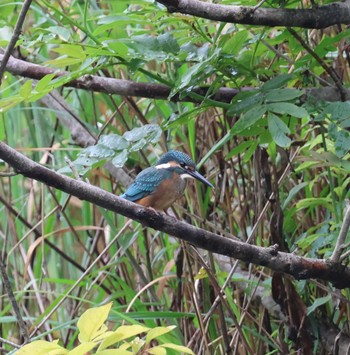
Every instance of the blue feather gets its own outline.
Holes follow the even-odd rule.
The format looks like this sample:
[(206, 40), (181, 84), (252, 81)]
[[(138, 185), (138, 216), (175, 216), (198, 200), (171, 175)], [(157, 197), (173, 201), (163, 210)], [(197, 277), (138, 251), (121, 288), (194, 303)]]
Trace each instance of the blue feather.
[(157, 169), (154, 167), (149, 167), (139, 173), (132, 184), (127, 189), (124, 194), (120, 195), (120, 197), (133, 202), (145, 197), (151, 194), (160, 184), (163, 180), (171, 178), (173, 172), (166, 169)]

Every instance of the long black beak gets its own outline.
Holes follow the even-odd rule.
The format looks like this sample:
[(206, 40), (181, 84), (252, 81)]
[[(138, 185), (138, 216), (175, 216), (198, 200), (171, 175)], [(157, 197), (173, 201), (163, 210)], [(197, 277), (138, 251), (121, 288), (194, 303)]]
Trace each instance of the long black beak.
[(214, 186), (205, 178), (197, 171), (195, 170), (193, 171), (187, 171), (188, 174), (200, 181), (208, 186), (212, 188), (214, 188)]

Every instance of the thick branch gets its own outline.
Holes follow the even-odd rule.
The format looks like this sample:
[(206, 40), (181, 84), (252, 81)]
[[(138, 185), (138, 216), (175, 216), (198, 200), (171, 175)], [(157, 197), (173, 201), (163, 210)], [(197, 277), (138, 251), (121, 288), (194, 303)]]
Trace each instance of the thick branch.
[[(171, 88), (165, 85), (152, 83), (140, 83), (127, 80), (100, 77), (95, 75), (89, 75), (69, 82), (64, 86), (69, 87), (73, 87), (86, 90), (111, 94), (115, 94), (123, 96), (133, 96), (146, 98), (167, 100), (171, 92)], [(50, 68), (35, 64), (11, 57), (7, 63), (6, 70), (15, 75), (38, 80), (42, 79), (45, 75), (55, 73), (57, 77), (71, 75), (71, 73)], [(331, 101), (341, 101), (341, 97), (337, 89), (328, 87), (322, 88), (310, 88), (305, 90), (305, 94), (302, 99), (306, 101), (308, 97), (313, 96), (318, 100)], [(239, 90), (238, 89), (222, 87), (210, 98), (219, 102), (229, 103), (239, 91), (255, 90), (257, 88), (250, 88), (246, 87)], [(176, 95), (170, 99), (175, 102), (197, 102), (201, 102), (189, 96), (180, 97)], [(208, 89), (204, 87), (198, 87), (191, 91), (204, 97)], [(348, 98), (350, 96), (350, 90), (346, 90)], [(0, 53), (0, 63), (3, 59), (3, 55)]]
[(241, 6), (223, 5), (197, 0), (156, 0), (160, 3), (167, 7), (169, 12), (177, 12), (207, 19), (231, 23), (266, 26), (272, 27), (277, 26), (291, 27), (312, 28), (319, 29), (328, 27), (333, 25), (346, 24), (350, 24), (350, 5), (349, 1), (332, 3), (324, 6), (316, 7), (312, 9), (260, 8)]
[(36, 163), (0, 141), (0, 157), (22, 175), (42, 182), (48, 185), (109, 210), (116, 212), (139, 222), (146, 226), (162, 231), (206, 250), (238, 259), (243, 261), (265, 266), (275, 271), (287, 273), (298, 279), (318, 278), (332, 282), (338, 288), (350, 287), (350, 269), (338, 263), (316, 259), (310, 259), (277, 251), (274, 247), (266, 248), (250, 245), (245, 243), (222, 237), (216, 234), (193, 226), (181, 221), (175, 222), (173, 218), (124, 200), (106, 191), (92, 185), (66, 177)]

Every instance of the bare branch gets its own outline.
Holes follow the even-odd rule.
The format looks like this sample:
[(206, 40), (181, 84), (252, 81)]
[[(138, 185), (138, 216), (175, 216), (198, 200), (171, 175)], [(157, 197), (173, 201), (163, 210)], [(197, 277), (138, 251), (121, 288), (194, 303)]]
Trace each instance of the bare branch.
[(84, 200), (95, 204), (101, 207), (123, 215), (154, 229), (159, 230), (186, 241), (196, 246), (218, 254), (224, 255), (247, 262), (268, 267), (272, 270), (289, 274), (298, 279), (318, 278), (332, 282), (334, 286), (341, 288), (350, 287), (350, 269), (338, 263), (316, 259), (310, 259), (278, 251), (274, 248), (265, 248), (251, 245), (238, 241), (222, 237), (216, 234), (193, 226), (181, 221), (174, 222), (174, 218), (156, 212), (125, 200), (97, 187), (66, 177), (36, 163), (0, 141), (0, 157), (22, 175), (36, 180)]
[(304, 9), (270, 8), (224, 5), (206, 2), (198, 0), (156, 0), (160, 3), (167, 7), (169, 12), (177, 12), (207, 19), (231, 23), (265, 26), (274, 27), (274, 26), (295, 27), (320, 29), (339, 24), (350, 24), (350, 5), (349, 1), (332, 3), (324, 6), (316, 7), (312, 9)]

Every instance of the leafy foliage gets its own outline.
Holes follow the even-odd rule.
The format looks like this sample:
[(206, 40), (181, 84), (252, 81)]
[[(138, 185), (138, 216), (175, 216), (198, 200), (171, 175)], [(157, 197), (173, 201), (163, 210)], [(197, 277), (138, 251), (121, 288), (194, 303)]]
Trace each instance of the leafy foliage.
[[(72, 162), (74, 169), (81, 175), (86, 174), (90, 169), (98, 167), (111, 160), (112, 164), (116, 167), (122, 167), (128, 159), (129, 153), (143, 149), (148, 144), (154, 144), (158, 142), (162, 133), (161, 128), (157, 125), (145, 125), (127, 132), (122, 136), (116, 134), (102, 135), (97, 143), (80, 151), (77, 159)], [(71, 172), (71, 167), (64, 167), (59, 170), (60, 173), (64, 173)]]
[[(62, 355), (66, 354), (83, 355), (87, 352), (91, 353), (93, 349), (97, 348), (95, 354), (100, 355), (107, 354), (136, 354), (147, 349), (148, 353), (157, 354), (163, 349), (170, 348), (179, 352), (187, 354), (194, 354), (191, 350), (183, 346), (165, 343), (149, 348), (150, 342), (173, 330), (175, 327), (159, 327), (151, 329), (140, 325), (121, 326), (114, 331), (108, 331), (105, 323), (112, 306), (112, 302), (103, 306), (89, 309), (82, 314), (77, 323), (77, 327), (79, 331), (78, 337), (81, 344), (69, 351), (58, 345), (58, 340), (50, 342), (39, 340), (23, 346), (17, 353), (18, 355), (33, 354), (49, 354)], [(126, 340), (130, 338), (147, 333), (146, 339), (135, 338), (131, 340)], [(123, 342), (118, 348), (115, 348), (116, 344)], [(120, 349), (114, 351), (111, 349)]]

